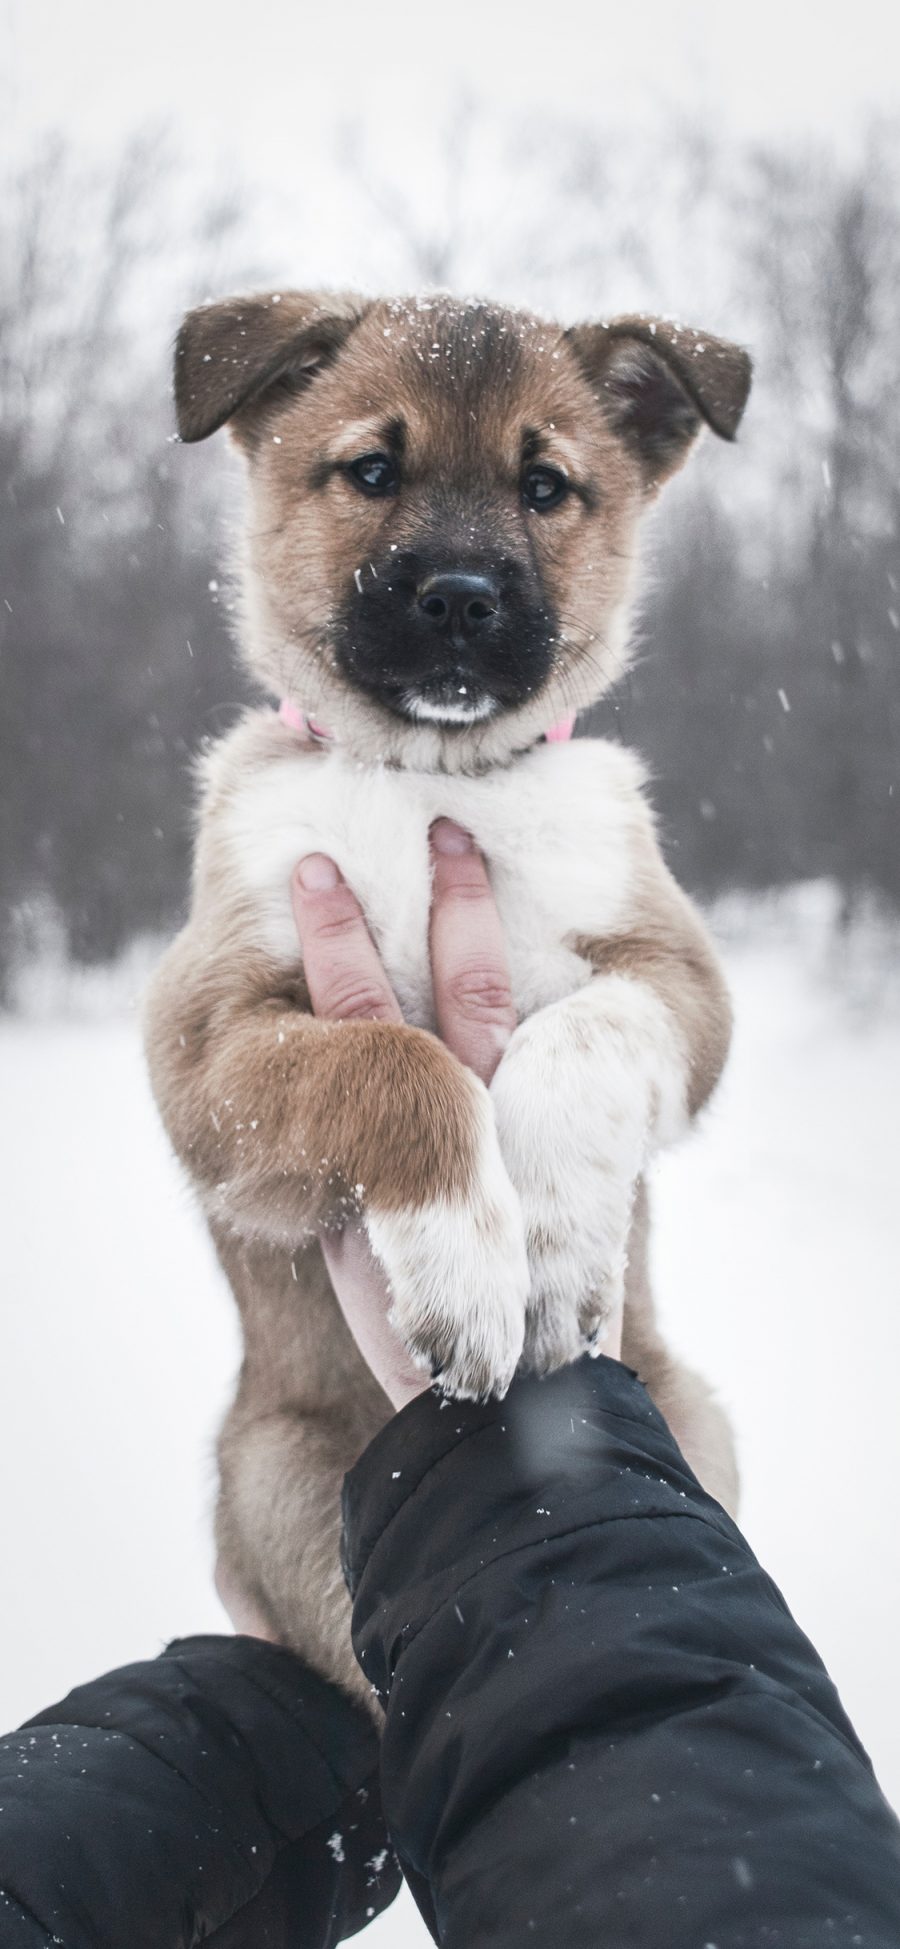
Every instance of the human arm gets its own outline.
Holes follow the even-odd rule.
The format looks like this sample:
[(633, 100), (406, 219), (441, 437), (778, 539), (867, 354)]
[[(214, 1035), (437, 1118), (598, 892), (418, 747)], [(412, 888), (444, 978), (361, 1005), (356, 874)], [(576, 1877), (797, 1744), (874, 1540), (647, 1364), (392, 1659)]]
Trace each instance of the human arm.
[(199, 1637), (172, 1643), (159, 1658), (126, 1667), (81, 1687), (0, 1742), (0, 1946), (24, 1949), (57, 1941), (72, 1949), (190, 1949), (200, 1940), (227, 1949), (265, 1942), (272, 1949), (332, 1949), (392, 1901), (400, 1881), (380, 1810), (377, 1737), (365, 1713), (285, 1651), (250, 1637)]
[(402, 1866), (443, 1949), (519, 1949), (527, 1942), (587, 1949), (606, 1943), (650, 1949), (825, 1949), (895, 1949), (900, 1936), (900, 1832), (822, 1664), (734, 1524), (701, 1489), (639, 1381), (616, 1361), (587, 1359), (544, 1379), (518, 1377), (504, 1402), (442, 1404), (430, 1393), (410, 1403), (371, 1444), (346, 1482), (345, 1535), (357, 1654), (387, 1707), (382, 1756), (382, 1802)]

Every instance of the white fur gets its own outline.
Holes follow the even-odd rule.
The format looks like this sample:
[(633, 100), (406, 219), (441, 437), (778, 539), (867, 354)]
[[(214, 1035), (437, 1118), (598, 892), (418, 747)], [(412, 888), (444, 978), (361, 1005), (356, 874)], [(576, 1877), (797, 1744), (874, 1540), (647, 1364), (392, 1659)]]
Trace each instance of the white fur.
[(578, 994), (549, 1006), (518, 1027), (494, 1076), (491, 1088), (503, 1158), (519, 1195), (525, 1221), (532, 1278), (528, 1357), (541, 1369), (575, 1357), (602, 1329), (622, 1298), (629, 1226), (636, 1183), (653, 1145), (677, 1137), (686, 1122), (686, 1060), (673, 1017), (651, 990), (626, 977), (598, 975)]
[(503, 1163), (487, 1092), (472, 1078), (479, 1137), (472, 1198), (464, 1202), (438, 1201), (427, 1205), (389, 1213), (369, 1209), (365, 1221), (369, 1239), (388, 1276), (392, 1298), (391, 1320), (417, 1361), (431, 1371), (440, 1370), (442, 1387), (457, 1398), (475, 1398), (506, 1392), (522, 1352), (530, 1277), (521, 1208)]
[(474, 704), (439, 703), (414, 691), (409, 691), (403, 695), (403, 705), (411, 717), (424, 721), (440, 723), (473, 724), (489, 717), (497, 710), (496, 698), (487, 695)]
[(615, 745), (583, 739), (567, 745), (539, 745), (507, 767), (479, 776), (452, 776), (359, 764), (337, 747), (310, 750), (298, 745), (296, 756), (240, 773), (223, 806), (219, 830), (225, 834), (235, 893), (250, 904), (260, 947), (288, 966), (296, 965), (299, 953), (288, 893), (291, 873), (304, 851), (324, 851), (335, 859), (361, 903), (406, 1019), (419, 1027), (435, 1027), (427, 944), (430, 894), (429, 827), (439, 815), (449, 816), (470, 830), (487, 859), (506, 941), (514, 998), (520, 1018), (580, 988), (590, 979), (590, 969), (569, 943), (571, 934), (605, 935), (628, 927), (630, 837), (646, 814), (640, 800), (641, 770), (632, 755)]

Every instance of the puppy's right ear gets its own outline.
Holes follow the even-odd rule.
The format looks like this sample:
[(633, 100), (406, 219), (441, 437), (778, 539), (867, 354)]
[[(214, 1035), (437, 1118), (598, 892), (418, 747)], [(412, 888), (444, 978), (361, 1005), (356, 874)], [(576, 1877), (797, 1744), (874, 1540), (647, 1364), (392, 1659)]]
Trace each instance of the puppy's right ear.
[(246, 445), (253, 445), (256, 411), (282, 396), (301, 392), (324, 366), (331, 363), (368, 308), (368, 302), (352, 294), (286, 292), (223, 300), (199, 306), (187, 314), (175, 341), (174, 388), (178, 433), (185, 443), (203, 440), (233, 418), (235, 435)]

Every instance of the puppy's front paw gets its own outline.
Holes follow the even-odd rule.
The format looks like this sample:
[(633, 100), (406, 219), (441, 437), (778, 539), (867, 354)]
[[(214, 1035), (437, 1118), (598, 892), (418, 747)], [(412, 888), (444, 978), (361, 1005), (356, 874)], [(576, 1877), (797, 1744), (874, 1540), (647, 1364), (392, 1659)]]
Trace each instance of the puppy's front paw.
[(597, 1205), (603, 1205), (606, 1222), (600, 1228), (585, 1222), (585, 1213), (558, 1196), (528, 1196), (523, 1202), (531, 1280), (524, 1349), (524, 1365), (540, 1373), (565, 1365), (587, 1352), (601, 1352), (606, 1331), (623, 1303), (627, 1239), (631, 1207), (631, 1189), (622, 1188), (617, 1196), (609, 1185), (603, 1187), (590, 1216), (596, 1217)]
[(466, 1199), (442, 1199), (397, 1211), (368, 1211), (365, 1222), (372, 1248), (386, 1270), (392, 1293), (391, 1321), (417, 1363), (430, 1371), (445, 1392), (455, 1397), (481, 1399), (505, 1394), (522, 1354), (529, 1275), (524, 1223), (519, 1203), (502, 1162), (488, 1103), (484, 1101), (478, 1159), (472, 1188)]
[(525, 1364), (543, 1373), (601, 1348), (604, 1330), (622, 1302), (627, 1243), (634, 1192), (643, 1152), (643, 1121), (638, 1090), (615, 1089), (615, 1064), (600, 1065), (591, 1050), (591, 1021), (581, 1022), (573, 1007), (558, 1006), (520, 1025), (495, 1075), (491, 1089), (502, 1153), (519, 1198), (525, 1224), (531, 1280), (525, 1343)]

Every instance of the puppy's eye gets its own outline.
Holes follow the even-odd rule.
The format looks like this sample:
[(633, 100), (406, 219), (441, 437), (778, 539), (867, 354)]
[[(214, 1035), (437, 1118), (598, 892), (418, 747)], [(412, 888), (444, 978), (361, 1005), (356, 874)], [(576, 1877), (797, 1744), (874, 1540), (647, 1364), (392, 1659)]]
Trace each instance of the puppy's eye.
[(347, 472), (354, 483), (363, 493), (374, 496), (384, 496), (396, 492), (399, 485), (399, 473), (394, 461), (385, 453), (375, 452), (360, 456), (348, 464)]
[(557, 506), (569, 493), (569, 484), (565, 475), (557, 469), (546, 465), (537, 465), (529, 468), (523, 476), (522, 493), (526, 504), (532, 511), (545, 512)]

